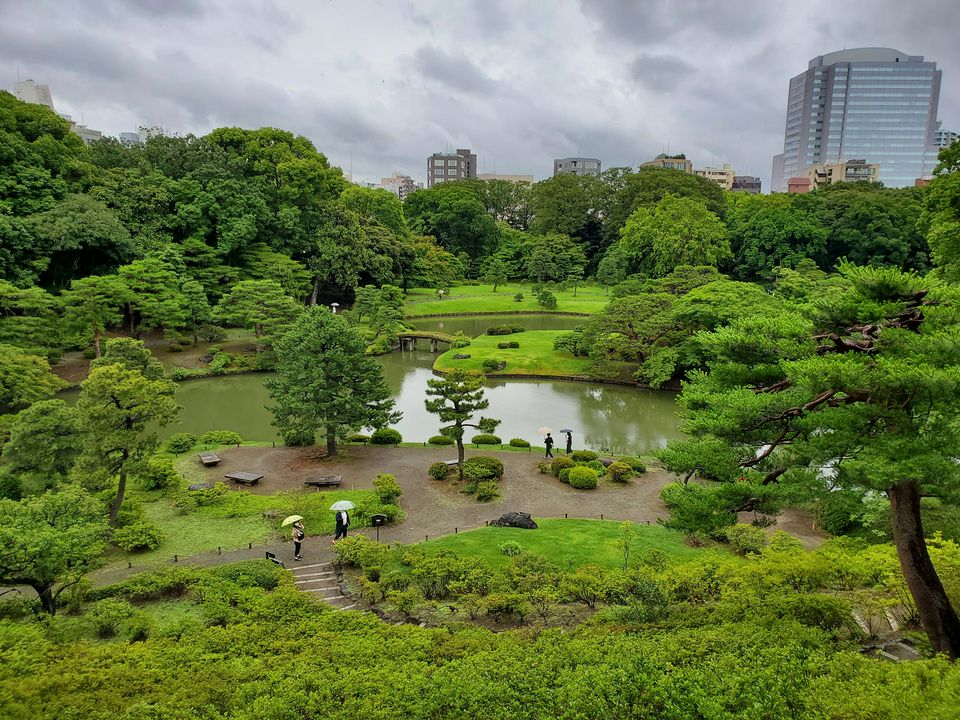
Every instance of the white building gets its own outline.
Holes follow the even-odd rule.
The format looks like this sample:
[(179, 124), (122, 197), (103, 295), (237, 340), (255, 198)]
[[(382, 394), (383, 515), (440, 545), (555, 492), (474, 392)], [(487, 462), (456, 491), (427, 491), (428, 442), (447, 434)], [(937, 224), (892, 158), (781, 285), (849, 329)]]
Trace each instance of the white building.
[(423, 188), (422, 183), (417, 183), (409, 176), (395, 173), (389, 177), (381, 179), (380, 187), (389, 191), (395, 195), (402, 201), (411, 193)]
[(20, 100), (27, 103), (44, 105), (50, 109), (55, 111), (49, 86), (47, 85), (38, 85), (32, 80), (29, 79), (24, 81), (19, 81), (15, 83), (14, 95)]

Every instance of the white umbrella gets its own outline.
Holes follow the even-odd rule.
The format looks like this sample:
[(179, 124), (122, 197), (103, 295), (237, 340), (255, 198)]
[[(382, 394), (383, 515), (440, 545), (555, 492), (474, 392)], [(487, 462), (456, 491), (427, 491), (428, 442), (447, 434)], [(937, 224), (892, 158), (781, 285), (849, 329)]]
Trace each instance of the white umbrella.
[(344, 511), (349, 510), (354, 508), (355, 506), (351, 501), (347, 500), (336, 501), (332, 506), (331, 504), (330, 510), (335, 511)]
[(281, 523), (281, 527), (290, 525), (294, 523), (303, 519), (302, 516), (296, 515), (292, 515), (285, 518)]

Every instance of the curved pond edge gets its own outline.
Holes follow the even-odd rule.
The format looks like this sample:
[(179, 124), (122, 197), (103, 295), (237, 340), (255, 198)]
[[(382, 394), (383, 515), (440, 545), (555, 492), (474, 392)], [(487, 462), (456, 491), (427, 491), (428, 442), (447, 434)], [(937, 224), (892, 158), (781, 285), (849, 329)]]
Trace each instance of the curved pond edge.
[(412, 316), (405, 316), (403, 320), (409, 320), (413, 321), (420, 319), (452, 317), (469, 317), (492, 316), (533, 315), (546, 315), (576, 317), (592, 317), (595, 313), (561, 312), (522, 310), (515, 311), (476, 311), (452, 313), (435, 313)]
[[(511, 379), (559, 381), (568, 381), (628, 387), (655, 392), (663, 391), (668, 392), (679, 392), (681, 388), (679, 383), (668, 383), (658, 388), (654, 388), (646, 384), (614, 379), (600, 379), (579, 375), (547, 375), (499, 373), (483, 373), (487, 379)], [(431, 372), (435, 375), (442, 377), (448, 373), (432, 367)]]

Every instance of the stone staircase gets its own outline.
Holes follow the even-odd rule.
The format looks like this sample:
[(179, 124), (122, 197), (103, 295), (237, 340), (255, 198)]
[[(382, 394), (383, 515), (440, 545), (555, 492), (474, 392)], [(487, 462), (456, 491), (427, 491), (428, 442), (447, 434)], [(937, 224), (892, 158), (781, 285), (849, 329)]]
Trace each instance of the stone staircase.
[(323, 562), (304, 565), (297, 564), (289, 568), (294, 577), (297, 588), (302, 591), (313, 596), (339, 610), (345, 610), (353, 608), (356, 604), (352, 599), (341, 592), (338, 579), (338, 575), (331, 562)]

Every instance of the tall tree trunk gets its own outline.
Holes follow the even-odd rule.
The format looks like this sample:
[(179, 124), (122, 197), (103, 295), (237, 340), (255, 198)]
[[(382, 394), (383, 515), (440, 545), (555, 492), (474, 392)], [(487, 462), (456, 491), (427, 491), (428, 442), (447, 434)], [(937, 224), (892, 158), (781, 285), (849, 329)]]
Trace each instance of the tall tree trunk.
[(335, 426), (327, 426), (326, 438), (327, 446), (327, 452), (329, 456), (335, 456), (337, 452)]
[(56, 599), (53, 593), (53, 583), (47, 584), (36, 582), (38, 583), (31, 583), (33, 589), (37, 592), (43, 611), (53, 616), (56, 612)]
[(96, 359), (102, 357), (101, 348), (101, 335), (99, 325), (95, 319), (92, 324), (93, 330), (93, 345)]
[(132, 303), (128, 302), (127, 307), (130, 319), (130, 335), (133, 336), (135, 335), (135, 324), (134, 311), (132, 307)]
[(127, 470), (126, 464), (129, 457), (129, 451), (125, 449), (122, 452), (123, 463), (120, 468), (117, 494), (110, 511), (109, 524), (111, 528), (115, 526), (118, 513), (124, 499)]
[(891, 507), (892, 531), (903, 574), (920, 616), (924, 628), (935, 652), (947, 654), (952, 660), (960, 657), (960, 620), (952, 607), (928, 553), (923, 534), (920, 511), (920, 489), (916, 480), (903, 481), (887, 490)]
[(318, 293), (319, 289), (319, 277), (314, 278), (312, 293), (311, 293), (309, 304), (313, 306), (317, 304)]
[(463, 481), (464, 477), (463, 472), (463, 465), (465, 452), (462, 440), (462, 428), (460, 428), (461, 434), (456, 438), (458, 454), (458, 468), (459, 480)]

